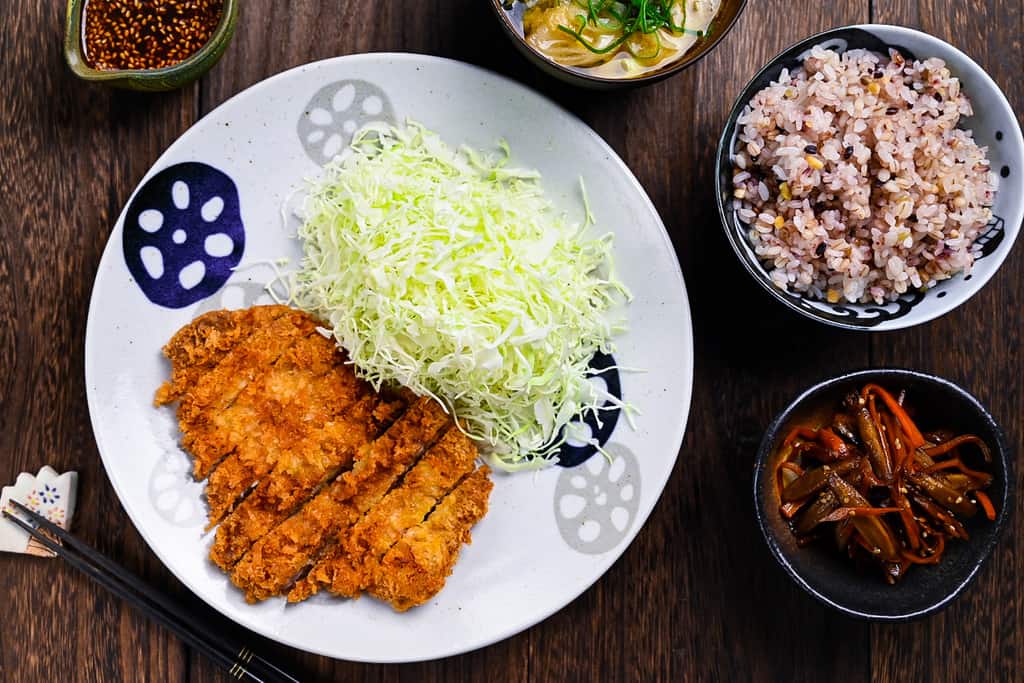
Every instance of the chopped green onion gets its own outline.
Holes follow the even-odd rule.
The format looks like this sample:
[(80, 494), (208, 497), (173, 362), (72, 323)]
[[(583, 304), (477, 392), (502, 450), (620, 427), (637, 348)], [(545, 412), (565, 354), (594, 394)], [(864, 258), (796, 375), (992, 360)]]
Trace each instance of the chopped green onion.
[[(615, 0), (575, 0), (576, 5), (586, 10), (586, 14), (577, 15), (576, 19), (580, 22), (577, 28), (559, 24), (558, 29), (572, 36), (589, 51), (595, 54), (607, 54), (625, 43), (628, 51), (638, 59), (655, 59), (661, 50), (660, 39), (656, 51), (650, 55), (638, 55), (628, 40), (636, 34), (652, 34), (664, 29), (677, 33), (703, 36), (703, 32), (686, 29), (686, 11), (685, 0), (630, 0), (626, 3)], [(608, 17), (614, 18), (619, 24), (613, 27), (622, 34), (608, 45), (601, 46), (588, 40), (583, 34), (588, 24), (603, 29), (613, 28), (608, 22)], [(681, 25), (676, 25), (672, 16), (672, 8), (677, 4), (681, 7), (683, 15)]]

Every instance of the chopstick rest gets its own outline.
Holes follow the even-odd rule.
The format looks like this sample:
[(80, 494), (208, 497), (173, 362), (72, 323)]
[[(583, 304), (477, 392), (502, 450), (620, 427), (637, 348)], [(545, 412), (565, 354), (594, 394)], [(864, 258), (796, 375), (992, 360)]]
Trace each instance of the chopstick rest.
[[(50, 466), (43, 466), (37, 474), (20, 473), (13, 485), (3, 487), (0, 497), (0, 510), (9, 509), (11, 499), (17, 501), (63, 529), (69, 530), (75, 509), (78, 477), (77, 472), (71, 471), (60, 474)], [(0, 551), (33, 555), (43, 557), (53, 557), (56, 555), (34, 539), (26, 532), (5, 518), (0, 518)]]

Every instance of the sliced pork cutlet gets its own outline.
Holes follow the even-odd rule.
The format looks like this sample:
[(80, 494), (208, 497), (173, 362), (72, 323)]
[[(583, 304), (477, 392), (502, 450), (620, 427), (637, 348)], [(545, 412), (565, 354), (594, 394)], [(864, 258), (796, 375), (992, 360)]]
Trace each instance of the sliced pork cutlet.
[(194, 457), (194, 473), (197, 479), (206, 478), (214, 465), (231, 449), (224, 446), (232, 445), (240, 441), (237, 428), (242, 427), (246, 430), (253, 426), (251, 419), (235, 420), (223, 424), (222, 413), (233, 405), (243, 391), (275, 366), (276, 361), (299, 341), (317, 334), (315, 319), (302, 312), (289, 310), (285, 314), (256, 330), (247, 339), (236, 346), (209, 372), (202, 375), (191, 389), (182, 397), (178, 409), (179, 427), (183, 435), (182, 444)]
[[(229, 506), (234, 501), (230, 494), (239, 488), (243, 491), (253, 480), (249, 473), (254, 465), (271, 456), (274, 450), (299, 438), (310, 428), (303, 420), (322, 424), (372, 390), (356, 380), (340, 386), (327, 376), (344, 364), (344, 356), (336, 351), (332, 342), (314, 332), (298, 340), (283, 352), (272, 365), (245, 387), (230, 405), (183, 434), (182, 446), (196, 458), (210, 463), (205, 472), (211, 481), (206, 490), (213, 504), (214, 522), (226, 511), (214, 502), (226, 498)], [(318, 393), (328, 400), (321, 402), (310, 402), (309, 397)], [(234, 488), (228, 488), (228, 482), (235, 482)], [(227, 468), (215, 477), (222, 466)]]
[(404, 411), (405, 403), (400, 400), (380, 400), (374, 395), (365, 398), (288, 449), (278, 452), (273, 468), (219, 525), (210, 556), (217, 565), (228, 571), (253, 543), (294, 511), (299, 505), (308, 500), (322, 484), (352, 464), (355, 453), (382, 433)]
[(460, 430), (452, 428), (406, 473), (400, 485), (394, 488), (354, 526), (344, 536), (338, 554), (317, 564), (311, 571), (308, 580), (314, 581), (331, 592), (346, 597), (356, 597), (372, 583), (372, 578), (380, 560), (407, 530), (422, 522), (439, 501), (466, 475), (473, 471), (478, 452), (476, 447)]
[(233, 348), (246, 339), (257, 329), (284, 315), (289, 310), (287, 306), (273, 305), (253, 307), (236, 311), (224, 310), (211, 311), (200, 316), (180, 329), (163, 348), (163, 352), (172, 364), (171, 378), (158, 389), (154, 402), (157, 407), (178, 400), (191, 389), (202, 375), (212, 370)]
[(338, 539), (338, 535), (358, 520), (387, 493), (396, 481), (441, 434), (450, 424), (449, 417), (437, 403), (426, 397), (417, 400), (383, 435), (360, 451), (352, 468), (323, 488), (312, 500), (257, 541), (234, 567), (231, 580), (246, 593), (247, 600), (253, 602), (277, 595), (287, 590), (297, 575), (311, 563), (321, 549)]
[[(270, 472), (279, 458), (284, 457), (293, 464), (310, 446), (311, 440), (326, 425), (359, 406), (364, 419), (370, 419), (380, 399), (369, 384), (357, 378), (332, 341), (316, 333), (301, 340), (283, 354), (274, 367), (242, 392), (234, 404), (211, 421), (214, 430), (200, 447), (227, 448), (230, 453), (210, 474), (206, 490), (210, 526), (216, 524), (253, 485)], [(229, 441), (221, 441), (220, 435), (229, 435)]]
[(398, 612), (425, 603), (442, 589), (458, 557), (462, 544), (471, 542), (470, 528), (487, 513), (489, 495), (493, 487), (487, 467), (480, 467), (467, 477), (443, 499), (425, 520), (405, 533), (402, 538), (386, 553), (374, 572), (373, 581), (367, 592), (391, 604)]

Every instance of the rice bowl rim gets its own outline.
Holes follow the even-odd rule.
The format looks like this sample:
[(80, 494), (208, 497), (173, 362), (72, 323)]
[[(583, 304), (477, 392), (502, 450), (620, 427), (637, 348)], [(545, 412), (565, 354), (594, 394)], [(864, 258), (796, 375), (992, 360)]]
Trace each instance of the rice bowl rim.
[[(930, 49), (927, 55), (916, 49), (918, 60), (936, 57), (945, 61), (953, 76), (961, 80), (962, 88), (974, 105), (981, 102), (980, 93), (985, 93), (985, 108), (998, 107), (1000, 116), (1013, 124), (1001, 128), (1004, 136), (1002, 144), (1016, 152), (1016, 156), (1024, 158), (1024, 136), (1014, 111), (1000, 87), (983, 68), (968, 55), (942, 39), (918, 30), (889, 24), (853, 24), (829, 29), (790, 44), (775, 55), (749, 79), (740, 91), (728, 115), (717, 145), (714, 184), (720, 223), (734, 252), (750, 275), (776, 299), (792, 310), (806, 317), (831, 326), (863, 332), (881, 332), (902, 329), (929, 322), (959, 307), (982, 289), (1002, 265), (1014, 245), (1024, 219), (1024, 168), (1018, 168), (1012, 178), (1000, 178), (996, 198), (1009, 197), (1009, 211), (1003, 211), (1004, 233), (1003, 244), (988, 258), (993, 265), (967, 282), (960, 272), (948, 280), (947, 290), (951, 293), (941, 302), (932, 296), (929, 306), (915, 308), (912, 314), (894, 318), (872, 326), (853, 325), (825, 315), (816, 309), (798, 305), (801, 300), (824, 303), (804, 295), (779, 289), (771, 280), (757, 256), (732, 223), (736, 219), (731, 205), (733, 188), (724, 189), (722, 181), (726, 163), (731, 168), (732, 151), (737, 133), (737, 119), (756, 93), (755, 84), (774, 71), (781, 72), (783, 58), (796, 49), (805, 51), (846, 31), (857, 30), (869, 33), (888, 46), (900, 48), (893, 39), (905, 36), (928, 44)], [(883, 308), (875, 304), (843, 303), (845, 309), (860, 310)]]

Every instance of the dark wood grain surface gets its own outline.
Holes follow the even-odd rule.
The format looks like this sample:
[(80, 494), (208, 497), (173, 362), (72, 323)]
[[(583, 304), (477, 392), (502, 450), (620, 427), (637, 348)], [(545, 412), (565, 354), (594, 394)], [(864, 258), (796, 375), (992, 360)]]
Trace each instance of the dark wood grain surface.
[[(555, 680), (976, 681), (1024, 679), (1024, 499), (1018, 498), (1010, 529), (973, 587), (947, 611), (914, 624), (871, 625), (835, 615), (802, 594), (774, 564), (754, 523), (750, 492), (753, 452), (769, 419), (801, 388), (831, 374), (871, 366), (904, 366), (938, 373), (971, 389), (1004, 425), (1015, 453), (1024, 452), (1024, 357), (1024, 253), (1019, 245), (987, 288), (956, 311), (933, 323), (902, 332), (868, 335), (830, 329), (796, 317), (769, 298), (742, 270), (723, 238), (713, 204), (712, 150), (728, 108), (742, 85), (772, 54), (801, 38), (830, 26), (873, 21), (917, 27), (955, 43), (987, 69), (1019, 113), (1024, 112), (1022, 0), (852, 0), (795, 3), (778, 0), (752, 0), (735, 29), (706, 60), (676, 77), (646, 89), (612, 96), (565, 89), (528, 66), (502, 35), (484, 0), (346, 0), (244, 1), (236, 37), (220, 63), (200, 82), (174, 94), (144, 95), (114, 91), (76, 81), (61, 60), (63, 9), (58, 0), (5, 2), (0, 36), (0, 481), (45, 464), (81, 472), (78, 534), (150, 581), (209, 614), (161, 565), (130, 524), (102, 469), (89, 425), (83, 378), (84, 328), (93, 275), (113, 222), (134, 186), (163, 149), (203, 114), (243, 88), (286, 68), (316, 59), (364, 51), (403, 50), (441, 55), (485, 66), (532, 85), (579, 114), (618, 151), (645, 186), (671, 233), (690, 291), (696, 343), (696, 382), (688, 429), (678, 466), (650, 520), (626, 553), (592, 589), (542, 624), (485, 650), (436, 662), (402, 666), (367, 666), (314, 657), (255, 638), (266, 653), (308, 680), (513, 681)], [(58, 562), (0, 556), (0, 681), (226, 681), (203, 658)]]

